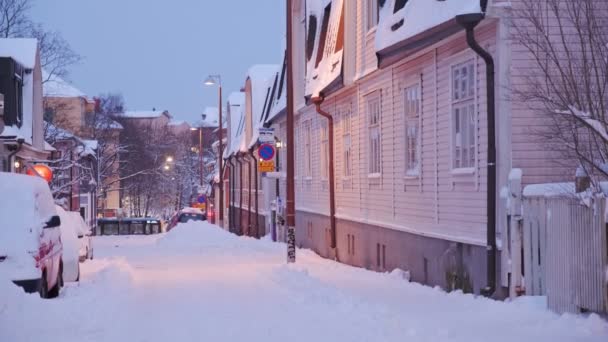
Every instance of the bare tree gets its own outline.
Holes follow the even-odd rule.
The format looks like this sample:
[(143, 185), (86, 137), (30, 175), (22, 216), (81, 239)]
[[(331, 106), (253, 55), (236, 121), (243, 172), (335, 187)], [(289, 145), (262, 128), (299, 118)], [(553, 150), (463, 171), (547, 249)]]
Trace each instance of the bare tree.
[(41, 66), (46, 72), (46, 77), (43, 81), (43, 83), (53, 79), (55, 77), (65, 78), (69, 72), (69, 68), (81, 62), (83, 58), (73, 50), (70, 45), (58, 32), (47, 30), (40, 24), (32, 24), (29, 30), (28, 35), (38, 40), (40, 51)]
[(29, 16), (29, 11), (31, 8), (31, 0), (0, 0), (0, 37), (9, 38), (36, 38), (39, 42), (41, 65), (43, 69), (47, 71), (47, 76), (43, 81), (43, 83), (51, 79), (55, 76), (65, 78), (68, 74), (69, 68), (77, 64), (82, 61), (82, 57), (74, 51), (70, 45), (58, 32), (46, 29), (40, 24), (34, 23)]
[(533, 68), (527, 70), (526, 85), (519, 85), (514, 91), (515, 96), (537, 113), (545, 117), (550, 124), (542, 132), (537, 132), (542, 139), (553, 148), (561, 151), (565, 160), (571, 163), (578, 163), (592, 179), (594, 183), (608, 176), (608, 3), (604, 0), (545, 0), (520, 2), (522, 8), (514, 11), (514, 40), (523, 47), (533, 62)]
[(31, 26), (31, 22), (28, 15), (31, 5), (30, 0), (0, 0), (0, 37), (6, 38), (25, 35)]

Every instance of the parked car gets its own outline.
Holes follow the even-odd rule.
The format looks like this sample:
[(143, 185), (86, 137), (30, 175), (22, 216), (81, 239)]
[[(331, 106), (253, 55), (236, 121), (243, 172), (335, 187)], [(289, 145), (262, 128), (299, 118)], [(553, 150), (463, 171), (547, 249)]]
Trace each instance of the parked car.
[(79, 224), (74, 218), (71, 212), (65, 211), (61, 206), (56, 206), (56, 210), (61, 219), (61, 223), (60, 227), (61, 233), (61, 237), (63, 244), (63, 280), (69, 282), (75, 282), (79, 281), (80, 274), (79, 261), (79, 252), (80, 244), (77, 235), (77, 230), (80, 229)]
[(0, 271), (6, 275), (17, 285), (23, 288), (28, 293), (38, 292), (42, 298), (52, 298), (58, 296), (63, 285), (63, 260), (62, 256), (63, 248), (60, 229), (61, 219), (56, 211), (51, 192), (48, 185), (42, 178), (18, 174), (0, 172), (0, 194), (11, 198), (2, 202), (0, 206)]
[(167, 231), (172, 229), (180, 223), (185, 223), (191, 221), (206, 221), (206, 213), (200, 209), (194, 208), (184, 208), (176, 213), (171, 219), (168, 228), (167, 226)]
[(91, 239), (92, 232), (90, 227), (86, 223), (82, 217), (79, 212), (69, 212), (73, 216), (73, 220), (77, 223), (77, 229), (76, 231), (79, 242), (79, 261), (83, 262), (88, 259), (93, 259), (93, 252), (92, 237)]

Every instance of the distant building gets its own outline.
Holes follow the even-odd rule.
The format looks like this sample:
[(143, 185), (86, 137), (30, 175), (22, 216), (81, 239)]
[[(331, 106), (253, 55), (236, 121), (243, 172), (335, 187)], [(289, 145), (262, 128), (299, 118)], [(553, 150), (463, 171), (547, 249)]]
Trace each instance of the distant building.
[(4, 114), (0, 119), (5, 127), (0, 132), (0, 167), (2, 171), (25, 173), (27, 164), (46, 159), (53, 148), (44, 142), (43, 122), (42, 75), (38, 43), (37, 39), (13, 38), (0, 39), (0, 93), (4, 95)]

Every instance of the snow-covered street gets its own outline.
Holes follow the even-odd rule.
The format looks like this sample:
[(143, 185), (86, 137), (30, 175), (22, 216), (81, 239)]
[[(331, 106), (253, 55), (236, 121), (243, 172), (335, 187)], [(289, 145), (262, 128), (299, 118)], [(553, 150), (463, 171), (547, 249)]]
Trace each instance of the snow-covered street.
[(608, 323), (597, 316), (559, 316), (546, 310), (541, 300), (527, 297), (513, 303), (498, 302), (459, 293), (448, 294), (440, 290), (406, 282), (399, 274), (380, 274), (347, 266), (323, 259), (308, 251), (299, 250), (297, 264), (285, 265), (285, 245), (237, 237), (206, 223), (187, 223), (162, 236), (96, 237), (96, 259), (82, 264), (81, 284), (67, 286), (57, 300), (42, 300), (36, 295), (27, 295), (7, 281), (0, 281), (0, 341), (289, 341), (608, 341)]

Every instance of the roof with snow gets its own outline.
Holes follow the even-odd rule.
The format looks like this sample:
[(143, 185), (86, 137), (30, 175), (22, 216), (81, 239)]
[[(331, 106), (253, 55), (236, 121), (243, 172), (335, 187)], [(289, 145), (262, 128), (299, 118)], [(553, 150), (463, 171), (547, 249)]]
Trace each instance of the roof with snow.
[(307, 41), (306, 52), (306, 60), (308, 73), (306, 78), (305, 95), (314, 97), (318, 96), (323, 92), (327, 92), (342, 85), (342, 69), (344, 33), (343, 8), (343, 0), (310, 0), (306, 2), (307, 22), (309, 33), (315, 37), (312, 47)]
[(75, 97), (86, 98), (87, 96), (86, 94), (58, 76), (53, 76), (49, 79), (49, 74), (43, 69), (42, 74), (43, 81), (44, 80), (48, 79), (43, 85), (43, 92), (45, 97), (52, 97), (71, 98)]
[(217, 107), (206, 107), (203, 111), (202, 115), (204, 115), (205, 119), (201, 121), (200, 122), (200, 126), (203, 127), (219, 127), (218, 115), (219, 111)]
[(229, 95), (228, 100), (229, 125), (228, 130), (228, 143), (224, 152), (224, 158), (227, 158), (239, 152), (246, 150), (244, 129), (245, 123), (245, 117), (244, 113), (245, 109), (245, 94), (242, 92), (234, 92)]
[(127, 111), (119, 115), (122, 117), (132, 119), (151, 119), (158, 118), (164, 115), (171, 119), (172, 117), (167, 110), (161, 111), (154, 110), (148, 111), (142, 111), (136, 110), (138, 111)]
[(33, 69), (36, 65), (36, 60), (38, 48), (38, 43), (37, 39), (31, 38), (2, 38), (0, 41), (0, 57), (10, 57), (14, 59), (27, 69)]
[(251, 92), (250, 96), (251, 103), (252, 137), (247, 146), (247, 147), (251, 147), (257, 143), (259, 134), (258, 129), (263, 126), (264, 120), (265, 120), (264, 111), (270, 100), (270, 95), (272, 83), (275, 79), (279, 69), (279, 65), (254, 65), (249, 70), (247, 74), (247, 78), (250, 82), (251, 86)]
[[(454, 20), (457, 15), (475, 13), (481, 13), (480, 0), (446, 0), (442, 1), (418, 0), (401, 1), (397, 0), (386, 0), (380, 9), (379, 20), (375, 37), (375, 47), (382, 60), (383, 55), (394, 53), (396, 48), (405, 49), (419, 50), (462, 29)], [(424, 32), (430, 36), (426, 45), (420, 42), (408, 42)]]
[(279, 115), (285, 112), (286, 106), (286, 57), (284, 53), (283, 65), (280, 73), (277, 73), (271, 92), (271, 100), (268, 107), (264, 122), (269, 123)]

